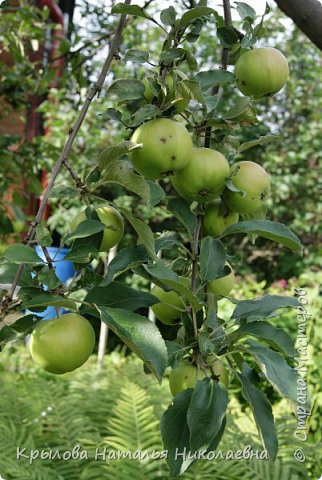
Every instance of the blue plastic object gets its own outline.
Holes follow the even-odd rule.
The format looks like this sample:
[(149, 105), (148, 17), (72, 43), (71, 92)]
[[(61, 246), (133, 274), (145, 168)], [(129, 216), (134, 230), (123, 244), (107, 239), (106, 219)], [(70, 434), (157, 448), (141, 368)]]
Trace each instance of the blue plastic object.
[[(76, 273), (72, 262), (68, 260), (63, 260), (69, 251), (69, 248), (47, 247), (48, 252), (52, 261), (56, 274), (62, 283), (66, 284), (69, 279), (73, 278)], [(37, 316), (47, 320), (48, 319), (55, 318), (57, 315), (56, 308), (50, 306), (42, 312), (30, 312)], [(35, 250), (39, 257), (45, 260), (45, 257), (42, 248), (36, 245)], [(58, 309), (60, 315), (68, 311), (62, 308)], [(47, 286), (44, 286), (45, 291)]]

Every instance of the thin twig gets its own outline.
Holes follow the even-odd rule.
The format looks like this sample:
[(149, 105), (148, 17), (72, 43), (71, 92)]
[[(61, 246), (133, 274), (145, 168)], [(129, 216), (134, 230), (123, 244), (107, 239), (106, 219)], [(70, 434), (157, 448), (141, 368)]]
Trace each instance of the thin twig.
[[(198, 217), (197, 223), (194, 234), (193, 240), (192, 251), (193, 255), (192, 268), (191, 287), (192, 293), (196, 293), (197, 287), (198, 266), (199, 254), (199, 240), (201, 235), (202, 223), (202, 218), (200, 214)], [(194, 310), (192, 310), (192, 318), (195, 338), (198, 339), (198, 331), (196, 314)]]
[(82, 194), (88, 193), (87, 192), (87, 188), (85, 184), (76, 172), (67, 158), (63, 160), (63, 164), (69, 172), (74, 180), (77, 188), (80, 192)]
[(43, 246), (41, 247), (45, 257), (46, 261), (48, 265), (49, 269), (54, 269), (53, 264), (53, 260), (52, 260), (48, 251), (47, 247)]
[[(105, 79), (120, 45), (122, 32), (124, 28), (126, 20), (126, 15), (121, 15), (121, 17), (110, 47), (109, 52), (96, 83), (93, 84), (90, 88), (85, 101), (82, 107), (78, 117), (74, 125), (69, 131), (69, 135), (62, 152), (53, 170), (52, 175), (43, 194), (41, 202), (35, 219), (30, 226), (27, 234), (25, 237), (25, 242), (27, 243), (31, 242), (34, 238), (37, 225), (41, 223), (43, 215), (47, 205), (50, 193), (54, 185), (59, 172), (65, 160), (67, 160), (76, 136), (82, 124), (91, 103), (95, 96), (99, 96), (104, 84)], [(7, 296), (3, 300), (1, 305), (6, 305), (12, 299), (20, 278), (24, 268), (24, 264), (21, 264), (19, 267)], [(132, 0), (125, 0), (125, 4), (130, 4)]]

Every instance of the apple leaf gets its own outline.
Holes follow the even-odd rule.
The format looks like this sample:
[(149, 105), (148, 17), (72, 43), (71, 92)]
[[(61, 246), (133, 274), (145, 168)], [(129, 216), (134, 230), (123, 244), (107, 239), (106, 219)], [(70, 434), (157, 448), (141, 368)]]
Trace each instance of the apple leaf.
[(187, 414), (187, 419), (190, 432), (190, 444), (193, 451), (206, 448), (210, 446), (212, 439), (218, 435), (225, 415), (228, 403), (228, 395), (226, 390), (219, 382), (208, 377), (202, 380), (197, 382), (196, 387), (194, 388)]
[(92, 259), (97, 257), (99, 252), (98, 251), (93, 245), (85, 244), (76, 245), (74, 244), (70, 250), (64, 258), (64, 260), (67, 260), (78, 263), (88, 263), (92, 261)]
[(197, 220), (195, 215), (191, 211), (187, 202), (182, 199), (177, 198), (171, 199), (168, 203), (168, 210), (172, 212), (180, 222), (181, 222), (192, 236), (197, 224)]
[(169, 7), (161, 11), (160, 15), (160, 19), (163, 24), (167, 26), (171, 26), (174, 25), (176, 18), (176, 11), (174, 7), (172, 6)]
[(143, 63), (148, 62), (149, 58), (149, 54), (148, 52), (136, 49), (130, 49), (126, 51), (125, 56), (125, 60), (134, 62), (135, 63)]
[(153, 278), (158, 280), (162, 283), (171, 288), (178, 293), (185, 299), (187, 300), (196, 312), (200, 310), (202, 306), (198, 298), (191, 291), (191, 289), (186, 286), (175, 272), (169, 268), (164, 260), (157, 259), (152, 266), (147, 265), (143, 265), (145, 271), (149, 273)]
[(131, 151), (137, 148), (140, 148), (140, 144), (137, 144), (130, 141), (124, 141), (119, 144), (108, 147), (101, 152), (99, 156), (99, 165), (102, 170), (107, 167), (110, 162), (124, 156)]
[(242, 143), (239, 147), (238, 150), (240, 153), (253, 147), (258, 145), (262, 145), (270, 143), (273, 143), (281, 140), (281, 137), (277, 135), (264, 135), (266, 136), (261, 136), (257, 139), (250, 141)]
[(34, 308), (51, 306), (56, 307), (60, 307), (69, 308), (75, 310), (77, 310), (76, 304), (71, 300), (65, 297), (51, 294), (49, 293), (43, 293), (24, 303), (24, 308), (30, 309)]
[(66, 236), (65, 239), (67, 241), (74, 240), (74, 239), (90, 237), (90, 236), (103, 231), (103, 230), (108, 227), (101, 222), (97, 220), (87, 219), (80, 223), (74, 231)]
[(150, 293), (134, 289), (121, 282), (113, 282), (104, 287), (95, 287), (89, 291), (84, 300), (85, 302), (95, 304), (99, 306), (106, 306), (116, 308), (125, 308), (131, 311), (134, 311), (143, 307), (148, 307), (159, 302), (158, 298), (151, 294)]
[(141, 220), (132, 216), (132, 215), (127, 209), (123, 208), (118, 208), (124, 216), (132, 226), (136, 232), (138, 236), (138, 244), (143, 244), (150, 257), (156, 258), (155, 242), (154, 235), (148, 224)]
[(198, 7), (192, 8), (185, 12), (182, 17), (179, 21), (178, 26), (180, 29), (187, 26), (187, 25), (191, 23), (195, 20), (202, 17), (207, 16), (208, 16), (215, 13), (215, 10), (209, 7), (204, 6), (200, 6)]
[(255, 234), (281, 244), (298, 254), (302, 254), (303, 248), (299, 239), (289, 228), (282, 224), (277, 222), (266, 220), (254, 220), (250, 221), (242, 221), (228, 227), (221, 235), (221, 237), (238, 233)]
[(148, 119), (153, 119), (162, 114), (162, 112), (157, 106), (150, 104), (144, 106), (135, 112), (133, 119), (131, 123), (131, 127), (136, 127), (140, 125), (145, 121)]
[(267, 379), (280, 395), (290, 400), (293, 405), (297, 405), (298, 392), (297, 387), (298, 373), (293, 367), (292, 369), (280, 354), (252, 340), (248, 340), (246, 344), (246, 351), (253, 355), (257, 363)]
[(237, 374), (242, 386), (242, 394), (251, 407), (258, 431), (264, 445), (268, 452), (271, 459), (275, 460), (278, 448), (278, 441), (276, 433), (273, 414), (271, 405), (265, 394), (253, 385), (251, 379), (253, 370), (248, 367), (247, 364), (244, 364), (242, 374)]
[(281, 308), (295, 308), (301, 305), (299, 300), (295, 297), (272, 295), (265, 295), (265, 296), (249, 300), (239, 301), (230, 318), (238, 319), (247, 319), (248, 323), (266, 318), (270, 318), (278, 315), (277, 311)]
[[(2, 261), (0, 264), (0, 284), (5, 285), (9, 288), (12, 283), (14, 279), (21, 262), (17, 262), (18, 264), (10, 263), (6, 261)], [(18, 286), (28, 285), (32, 282), (31, 271), (32, 267), (27, 265), (26, 265), (18, 281)], [(1, 290), (4, 287), (0, 286)]]
[[(167, 451), (167, 461), (169, 468), (171, 478), (179, 475), (185, 472), (193, 461), (192, 454), (189, 458), (190, 448), (190, 433), (187, 420), (187, 415), (193, 391), (192, 389), (187, 389), (176, 395), (171, 404), (163, 414), (161, 419), (160, 426), (164, 449)], [(187, 458), (184, 457), (184, 452), (187, 456)]]
[(130, 5), (123, 3), (118, 3), (112, 7), (111, 13), (114, 14), (126, 14), (138, 17), (146, 18), (150, 18), (149, 17), (145, 12), (143, 8), (137, 5)]
[(251, 104), (251, 100), (250, 97), (238, 97), (234, 105), (223, 115), (223, 118), (228, 120), (231, 119), (235, 118), (244, 113), (249, 108)]
[(215, 70), (202, 71), (196, 74), (195, 78), (201, 85), (202, 90), (207, 90), (215, 86), (220, 85), (224, 85), (228, 83), (233, 83), (235, 80), (235, 75), (231, 72), (220, 69)]
[(13, 244), (8, 247), (3, 253), (2, 255), (6, 260), (17, 264), (22, 264), (20, 263), (26, 264), (30, 263), (31, 264), (35, 264), (44, 263), (42, 259), (38, 256), (34, 248), (21, 244)]
[(159, 330), (155, 324), (145, 317), (132, 312), (126, 309), (113, 308), (101, 306), (97, 308), (100, 313), (101, 319), (139, 358), (141, 358), (147, 367), (155, 376), (161, 382), (164, 371), (167, 366), (167, 348)]
[(208, 236), (202, 239), (200, 249), (200, 277), (202, 283), (206, 283), (219, 277), (220, 277), (225, 265), (226, 257), (226, 253), (225, 249), (220, 240), (213, 238)]
[(116, 96), (118, 101), (122, 102), (123, 101), (133, 100), (141, 98), (144, 96), (145, 88), (144, 84), (141, 81), (133, 79), (129, 80), (125, 79), (120, 79), (113, 82), (107, 90), (107, 94)]
[(278, 328), (272, 325), (268, 322), (262, 321), (250, 323), (244, 323), (235, 333), (240, 337), (246, 335), (252, 336), (266, 341), (271, 346), (275, 349), (280, 351), (286, 355), (290, 357), (294, 357), (296, 355), (296, 351), (294, 347), (294, 343), (292, 339), (282, 328)]

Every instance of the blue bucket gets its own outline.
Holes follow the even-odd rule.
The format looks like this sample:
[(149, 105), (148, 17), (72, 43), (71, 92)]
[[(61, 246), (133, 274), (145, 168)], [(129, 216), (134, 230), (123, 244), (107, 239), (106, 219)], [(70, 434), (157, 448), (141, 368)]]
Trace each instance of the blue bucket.
[[(76, 273), (72, 262), (68, 260), (63, 260), (69, 251), (69, 248), (47, 247), (47, 249), (57, 276), (62, 283), (66, 284), (68, 280), (74, 277), (75, 273)], [(30, 312), (37, 316), (47, 320), (48, 319), (54, 318), (57, 316), (56, 307), (49, 306), (42, 312)], [(38, 256), (44, 260), (46, 260), (42, 248), (36, 245), (35, 249)], [(68, 311), (60, 307), (58, 309), (59, 315), (67, 312)], [(44, 286), (45, 291), (47, 286)]]

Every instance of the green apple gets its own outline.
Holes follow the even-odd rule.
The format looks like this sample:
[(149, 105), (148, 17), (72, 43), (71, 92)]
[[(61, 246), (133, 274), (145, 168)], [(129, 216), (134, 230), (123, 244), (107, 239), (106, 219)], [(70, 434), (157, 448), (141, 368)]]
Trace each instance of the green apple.
[(229, 210), (235, 212), (242, 214), (247, 214), (254, 213), (261, 209), (270, 190), (270, 178), (265, 169), (256, 163), (249, 161), (241, 161), (232, 166), (231, 171), (231, 179), (233, 184), (239, 191), (236, 192), (226, 189), (223, 196)]
[[(100, 221), (108, 227), (103, 230), (103, 236), (101, 244), (99, 250), (103, 252), (109, 250), (119, 242), (123, 235), (124, 231), (124, 224), (123, 219), (120, 213), (113, 207), (109, 205), (104, 205), (95, 207), (96, 212)], [(71, 222), (71, 231), (75, 230), (79, 224), (87, 219), (85, 211), (86, 209), (81, 210), (83, 211), (78, 212)]]
[(231, 272), (227, 275), (223, 277), (213, 280), (208, 284), (208, 291), (214, 294), (217, 299), (220, 299), (229, 295), (229, 294), (233, 288), (235, 283), (235, 276), (233, 270), (231, 270)]
[(172, 395), (175, 396), (182, 391), (188, 388), (195, 388), (198, 379), (200, 380), (204, 379), (206, 375), (203, 371), (199, 370), (199, 378), (198, 375), (198, 370), (196, 366), (183, 361), (173, 368), (169, 376), (169, 384)]
[[(165, 324), (170, 325), (174, 324), (180, 318), (182, 314), (185, 309), (185, 305), (184, 301), (178, 293), (174, 290), (166, 291), (156, 285), (151, 289), (151, 293), (158, 298), (160, 302), (153, 305), (151, 308), (155, 315), (158, 320)], [(184, 277), (180, 277), (182, 284), (189, 288), (190, 284), (190, 280)]]
[(278, 49), (268, 47), (249, 50), (240, 56), (235, 67), (236, 83), (239, 89), (244, 95), (258, 98), (275, 94), (283, 88), (289, 76), (289, 68), (288, 63), (284, 55)]
[(230, 171), (227, 159), (218, 151), (203, 147), (201, 148), (194, 148), (188, 158), (189, 162), (184, 169), (175, 173), (171, 179), (172, 184), (179, 194), (189, 201), (205, 202), (213, 199), (219, 196), (223, 191), (225, 187), (225, 178), (229, 176)]
[(191, 136), (185, 127), (180, 123), (171, 119), (165, 118), (158, 118), (146, 122), (136, 129), (131, 139), (131, 141), (137, 144), (142, 144), (141, 148), (134, 149), (129, 156), (131, 162), (136, 170), (144, 176), (150, 179), (155, 179), (165, 177), (171, 175), (175, 172), (184, 168), (188, 163), (192, 146)]
[(204, 236), (211, 236), (215, 237), (219, 236), (231, 225), (238, 222), (239, 214), (235, 212), (228, 212), (224, 215), (222, 211), (222, 205), (220, 200), (215, 200), (208, 205), (207, 205), (203, 219), (203, 232)]
[(84, 364), (91, 354), (95, 345), (95, 333), (89, 321), (85, 318), (75, 313), (69, 313), (53, 319), (41, 321), (32, 332), (29, 346), (31, 355), (35, 363), (47, 371), (56, 374), (63, 374), (74, 370)]

